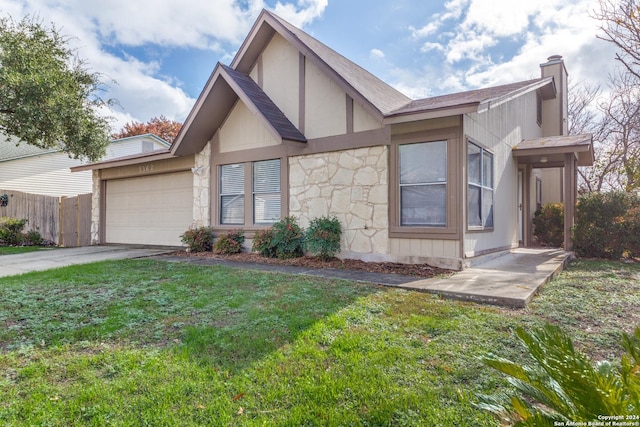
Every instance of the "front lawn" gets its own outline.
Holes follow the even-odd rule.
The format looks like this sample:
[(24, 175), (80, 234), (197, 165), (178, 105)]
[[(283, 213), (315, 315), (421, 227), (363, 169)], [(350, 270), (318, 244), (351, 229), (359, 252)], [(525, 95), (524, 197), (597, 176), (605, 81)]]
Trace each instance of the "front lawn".
[(505, 385), (502, 377), (484, 368), (478, 358), (489, 350), (512, 359), (522, 356), (511, 331), (518, 325), (532, 326), (550, 320), (567, 327), (577, 344), (597, 357), (620, 354), (618, 331), (631, 331), (640, 318), (640, 268), (638, 264), (578, 262), (545, 288), (526, 310), (510, 310), (440, 299), (436, 296), (341, 281), (142, 260), (129, 260), (85, 265), (0, 279), (0, 423), (4, 425), (335, 425), (496, 426), (498, 422), (472, 405), (477, 391), (492, 392)]

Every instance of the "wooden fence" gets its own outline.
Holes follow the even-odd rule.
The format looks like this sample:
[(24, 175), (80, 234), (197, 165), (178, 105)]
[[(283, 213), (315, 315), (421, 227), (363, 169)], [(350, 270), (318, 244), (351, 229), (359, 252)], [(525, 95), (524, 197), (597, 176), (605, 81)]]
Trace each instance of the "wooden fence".
[(0, 207), (0, 217), (5, 216), (28, 220), (25, 230), (38, 230), (43, 238), (54, 242), (59, 245), (68, 247), (87, 246), (91, 244), (91, 214), (92, 194), (87, 194), (71, 197), (57, 197), (25, 193), (17, 191), (0, 189), (0, 195), (6, 194), (8, 198), (7, 206)]

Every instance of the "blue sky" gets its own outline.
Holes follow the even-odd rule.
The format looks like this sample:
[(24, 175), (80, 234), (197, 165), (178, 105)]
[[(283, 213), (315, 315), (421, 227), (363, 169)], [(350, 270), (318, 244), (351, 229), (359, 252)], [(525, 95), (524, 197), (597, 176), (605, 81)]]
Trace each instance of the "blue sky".
[(73, 36), (71, 43), (94, 70), (114, 81), (106, 95), (119, 100), (119, 106), (108, 112), (116, 129), (131, 120), (145, 121), (161, 114), (176, 120), (184, 120), (217, 62), (229, 64), (262, 8), (272, 10), (414, 99), (539, 77), (539, 64), (555, 53), (563, 55), (572, 81), (606, 86), (606, 77), (614, 68), (614, 51), (612, 46), (596, 38), (599, 23), (589, 16), (598, 6), (597, 0), (449, 0), (445, 1), (417, 0), (374, 1), (370, 0), (180, 0), (109, 0), (0, 0), (0, 11), (17, 18), (27, 15), (36, 16), (45, 23), (54, 22), (65, 35)]

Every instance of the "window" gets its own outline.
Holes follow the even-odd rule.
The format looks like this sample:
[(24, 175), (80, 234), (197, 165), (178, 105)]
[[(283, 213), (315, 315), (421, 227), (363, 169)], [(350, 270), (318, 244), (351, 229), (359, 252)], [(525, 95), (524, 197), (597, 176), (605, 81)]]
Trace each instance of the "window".
[(230, 165), (224, 165), (220, 167), (220, 224), (227, 224), (240, 225), (244, 224), (244, 209), (245, 205), (244, 190), (244, 181), (245, 169), (244, 164), (232, 164)]
[(434, 142), (399, 145), (400, 226), (419, 226), (446, 227), (447, 173), (447, 141), (438, 141)]
[[(219, 191), (220, 213), (220, 225), (244, 225), (246, 221), (258, 225), (271, 224), (279, 220), (281, 216), (281, 193), (280, 170), (280, 159), (243, 163), (224, 165), (220, 166), (220, 187)], [(253, 213), (253, 219), (247, 216)], [(245, 193), (245, 187), (248, 194)], [(250, 182), (251, 186), (247, 187)]]
[(272, 224), (280, 219), (281, 204), (280, 185), (280, 159), (274, 160), (262, 161), (253, 163), (253, 202), (254, 224)]
[(542, 208), (542, 182), (540, 178), (536, 178), (536, 210), (541, 210)]
[(469, 227), (493, 228), (493, 222), (494, 187), (493, 178), (493, 154), (470, 142), (468, 144), (468, 223)]

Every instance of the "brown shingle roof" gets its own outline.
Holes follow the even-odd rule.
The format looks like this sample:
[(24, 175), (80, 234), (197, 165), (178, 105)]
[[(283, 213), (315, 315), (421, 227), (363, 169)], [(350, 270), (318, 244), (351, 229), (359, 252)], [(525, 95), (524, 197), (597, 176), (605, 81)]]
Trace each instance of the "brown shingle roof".
[(532, 80), (519, 82), (498, 86), (432, 97), (413, 101), (397, 110), (392, 112), (391, 115), (407, 114), (412, 113), (449, 108), (466, 105), (477, 105), (481, 103), (507, 95), (513, 92), (531, 85), (542, 81), (544, 79), (534, 79)]
[(220, 66), (247, 96), (263, 116), (280, 135), (284, 139), (305, 142), (307, 141), (305, 137), (289, 120), (285, 115), (266, 94), (250, 77), (227, 66), (221, 64)]

